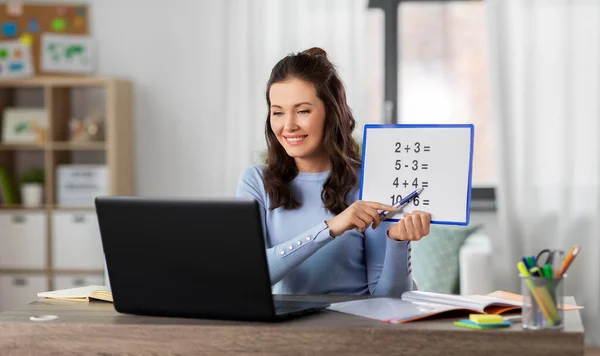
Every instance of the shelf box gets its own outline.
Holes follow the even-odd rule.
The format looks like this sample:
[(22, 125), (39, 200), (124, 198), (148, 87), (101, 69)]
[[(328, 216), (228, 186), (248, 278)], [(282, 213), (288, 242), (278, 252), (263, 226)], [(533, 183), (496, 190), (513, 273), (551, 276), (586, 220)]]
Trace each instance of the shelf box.
[(108, 171), (105, 165), (68, 164), (58, 166), (56, 175), (57, 183), (56, 191), (57, 193), (57, 206), (93, 206), (95, 197), (99, 195), (108, 195)]
[(67, 211), (55, 211), (52, 216), (52, 225), (53, 243), (52, 252), (54, 257), (53, 264), (54, 269), (91, 269), (102, 270), (104, 266), (104, 256), (97, 219), (95, 212)]
[(47, 216), (45, 212), (33, 212), (21, 210), (9, 211), (11, 210), (2, 210), (0, 213), (0, 227), (2, 227), (2, 232), (0, 235), (0, 268), (11, 268), (15, 269), (22, 268), (46, 268), (46, 263), (47, 239), (46, 240), (47, 226)]
[(41, 274), (10, 274), (6, 275), (0, 275), (0, 312), (14, 309), (15, 308), (23, 307), (32, 302), (38, 299), (37, 293), (48, 290), (47, 276)]

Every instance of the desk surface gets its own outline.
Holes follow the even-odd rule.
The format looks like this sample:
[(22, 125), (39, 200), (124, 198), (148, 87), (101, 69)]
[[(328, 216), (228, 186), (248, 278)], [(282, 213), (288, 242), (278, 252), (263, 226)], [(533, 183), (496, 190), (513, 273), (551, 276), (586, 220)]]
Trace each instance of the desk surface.
[[(504, 355), (516, 354), (539, 355), (584, 355), (584, 331), (579, 311), (565, 311), (565, 329), (561, 331), (523, 331), (519, 322), (509, 328), (494, 330), (473, 330), (455, 327), (452, 323), (457, 317), (395, 325), (327, 310), (287, 321), (274, 323), (246, 322), (137, 316), (116, 313), (112, 304), (100, 302), (75, 302), (44, 299), (0, 314), (0, 350), (12, 350), (16, 354), (66, 354), (104, 355), (129, 353), (144, 354), (204, 354), (208, 355), (247, 354), (275, 355), (288, 354), (338, 355), (343, 354), (378, 355), (463, 355), (467, 354)], [(355, 299), (347, 296), (278, 296), (277, 299), (326, 301), (331, 302)], [(31, 321), (30, 316), (57, 315), (57, 320), (40, 322)], [(566, 303), (575, 304), (574, 298), (568, 297)]]

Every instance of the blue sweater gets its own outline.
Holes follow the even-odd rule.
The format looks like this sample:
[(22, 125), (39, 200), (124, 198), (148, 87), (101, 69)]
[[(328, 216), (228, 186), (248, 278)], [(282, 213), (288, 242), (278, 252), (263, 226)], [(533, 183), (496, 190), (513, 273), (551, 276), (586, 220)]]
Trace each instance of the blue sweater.
[[(294, 195), (301, 205), (298, 209), (287, 210), (282, 207), (269, 211), (270, 201), (264, 189), (263, 174), (264, 165), (250, 167), (240, 178), (236, 196), (256, 199), (261, 207), (262, 224), (267, 248), (267, 256), (273, 292), (279, 294), (367, 294), (391, 296), (399, 296), (405, 291), (413, 289), (410, 262), (410, 242), (396, 241), (387, 237), (386, 232), (392, 222), (383, 222), (374, 230), (370, 227), (363, 234), (354, 229), (334, 238), (331, 237), (325, 221), (335, 216), (324, 207), (321, 198), (321, 190), (330, 172), (312, 173), (301, 173), (290, 183)], [(358, 199), (358, 187), (347, 196), (348, 205)]]

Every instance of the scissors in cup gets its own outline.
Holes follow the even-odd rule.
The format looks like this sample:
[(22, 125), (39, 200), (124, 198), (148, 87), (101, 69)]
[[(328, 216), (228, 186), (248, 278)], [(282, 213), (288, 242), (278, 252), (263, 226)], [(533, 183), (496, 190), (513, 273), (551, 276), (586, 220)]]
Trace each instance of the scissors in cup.
[[(554, 249), (543, 249), (536, 257), (535, 262), (536, 266), (541, 270), (541, 274), (547, 278), (551, 278), (554, 274), (555, 266), (558, 266), (562, 261), (562, 257), (564, 253), (562, 250)], [(541, 262), (543, 261), (545, 255), (545, 261)]]

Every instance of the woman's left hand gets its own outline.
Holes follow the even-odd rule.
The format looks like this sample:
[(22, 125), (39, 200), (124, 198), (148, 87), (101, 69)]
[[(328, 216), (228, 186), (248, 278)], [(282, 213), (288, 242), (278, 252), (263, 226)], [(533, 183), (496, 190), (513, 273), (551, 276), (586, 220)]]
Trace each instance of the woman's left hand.
[(392, 226), (387, 233), (390, 238), (395, 240), (402, 241), (408, 240), (409, 241), (417, 241), (428, 235), (430, 231), (431, 214), (420, 211), (412, 211), (414, 212), (403, 214), (404, 218)]

